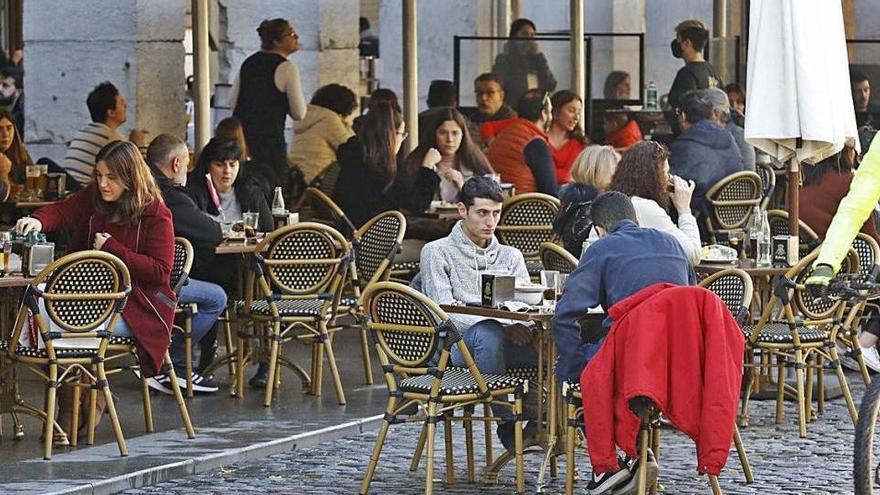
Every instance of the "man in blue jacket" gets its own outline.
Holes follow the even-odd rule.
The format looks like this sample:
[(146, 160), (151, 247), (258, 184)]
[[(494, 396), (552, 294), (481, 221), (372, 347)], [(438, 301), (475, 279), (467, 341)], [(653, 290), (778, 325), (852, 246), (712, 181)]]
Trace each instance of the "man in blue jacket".
[[(693, 285), (697, 279), (679, 242), (669, 234), (653, 229), (638, 227), (635, 211), (629, 197), (619, 192), (607, 192), (597, 197), (592, 204), (591, 213), (593, 224), (600, 238), (583, 253), (579, 263), (568, 279), (561, 299), (558, 303), (552, 325), (559, 357), (556, 366), (556, 373), (560, 380), (579, 382), (581, 373), (589, 360), (598, 350), (602, 342), (586, 343), (582, 341), (579, 321), (592, 307), (601, 306), (605, 311), (619, 301), (651, 285), (663, 282), (681, 285)], [(612, 324), (607, 317), (603, 325), (607, 330)]]
[(713, 104), (703, 91), (691, 91), (684, 94), (679, 100), (679, 125), (683, 131), (670, 146), (669, 164), (671, 173), (687, 180), (693, 180), (696, 185), (691, 204), (693, 210), (705, 213), (705, 200), (707, 191), (722, 178), (745, 169), (740, 149), (731, 133), (713, 120)]

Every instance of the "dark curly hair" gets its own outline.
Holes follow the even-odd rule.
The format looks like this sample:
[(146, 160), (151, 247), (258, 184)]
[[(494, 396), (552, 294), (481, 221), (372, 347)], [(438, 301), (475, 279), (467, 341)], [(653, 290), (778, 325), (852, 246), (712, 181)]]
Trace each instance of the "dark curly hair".
[(646, 199), (654, 200), (665, 210), (670, 206), (670, 199), (666, 189), (668, 182), (668, 176), (663, 171), (663, 164), (667, 159), (669, 155), (668, 149), (662, 144), (652, 141), (642, 141), (628, 148), (618, 164), (609, 189), (621, 192), (631, 197), (636, 196)]

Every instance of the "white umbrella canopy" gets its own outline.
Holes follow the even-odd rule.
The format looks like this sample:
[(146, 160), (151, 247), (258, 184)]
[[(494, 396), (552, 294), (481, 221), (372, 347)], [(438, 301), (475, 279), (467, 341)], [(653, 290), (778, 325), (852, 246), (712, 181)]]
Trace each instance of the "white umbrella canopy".
[(850, 85), (848, 59), (841, 2), (830, 0), (751, 0), (747, 77), (748, 83), (745, 130), (745, 140), (784, 163), (789, 163), (789, 197), (790, 229), (793, 236), (797, 236), (797, 215), (798, 172), (800, 162), (812, 164), (839, 152), (847, 143), (858, 148), (857, 129)]

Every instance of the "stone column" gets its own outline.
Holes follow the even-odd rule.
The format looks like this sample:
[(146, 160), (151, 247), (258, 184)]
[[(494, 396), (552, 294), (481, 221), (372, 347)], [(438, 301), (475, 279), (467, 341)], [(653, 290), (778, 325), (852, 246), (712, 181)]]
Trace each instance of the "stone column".
[(127, 0), (79, 0), (75, 2), (60, 2), (53, 0), (28, 0), (24, 5), (23, 19), (25, 47), (25, 139), (33, 157), (48, 156), (58, 161), (63, 159), (67, 141), (90, 120), (86, 102), (87, 94), (100, 82), (111, 81), (129, 102), (128, 120), (120, 130), (124, 136), (134, 127), (148, 129), (153, 136), (166, 132), (185, 136), (183, 43), (185, 10), (183, 1)]

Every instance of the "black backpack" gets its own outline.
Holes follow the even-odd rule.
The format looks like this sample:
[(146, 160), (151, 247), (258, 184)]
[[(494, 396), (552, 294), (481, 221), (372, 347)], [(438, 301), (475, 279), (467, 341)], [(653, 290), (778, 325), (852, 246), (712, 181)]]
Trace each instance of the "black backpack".
[(591, 209), (592, 201), (587, 201), (583, 202), (568, 202), (561, 208), (553, 222), (553, 231), (562, 239), (564, 248), (579, 259), (580, 257), (583, 243), (589, 236), (592, 229)]

